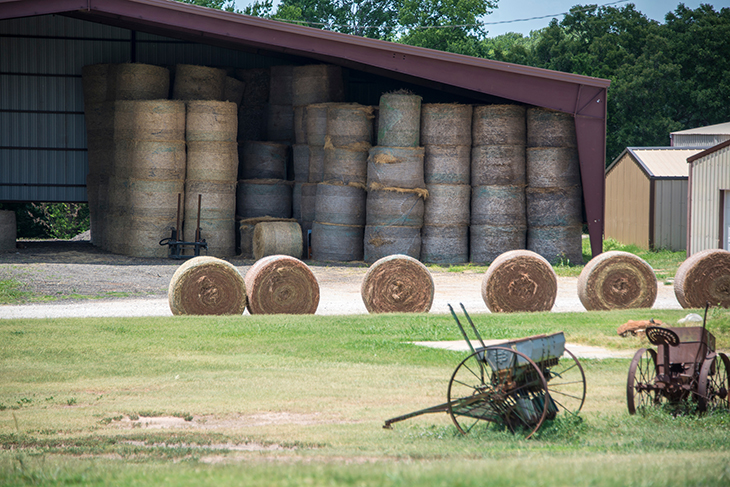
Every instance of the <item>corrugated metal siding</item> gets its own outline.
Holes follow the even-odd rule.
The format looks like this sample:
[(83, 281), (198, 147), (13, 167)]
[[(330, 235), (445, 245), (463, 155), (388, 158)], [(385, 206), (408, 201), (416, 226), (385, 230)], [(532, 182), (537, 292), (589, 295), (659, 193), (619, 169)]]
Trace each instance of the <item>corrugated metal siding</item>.
[(687, 220), (687, 198), (688, 180), (655, 180), (654, 247), (668, 249), (674, 251), (686, 250)]
[(648, 249), (649, 245), (650, 189), (650, 181), (630, 155), (627, 153), (612, 169), (606, 176), (605, 233), (606, 237), (613, 238), (624, 244), (634, 244), (642, 248)]
[(709, 148), (727, 140), (730, 140), (730, 135), (716, 134), (717, 135), (699, 134), (673, 134), (672, 139), (672, 145), (675, 147), (694, 147)]
[(631, 150), (653, 177), (688, 177), (688, 167), (687, 158), (692, 156), (702, 151), (701, 148), (686, 149), (666, 148), (632, 148)]
[(690, 240), (690, 246), (689, 250), (692, 254), (708, 249), (718, 248), (720, 239), (719, 230), (721, 225), (720, 218), (720, 199), (721, 191), (730, 190), (730, 148), (724, 148), (695, 161), (692, 170), (692, 200), (690, 206), (691, 215)]

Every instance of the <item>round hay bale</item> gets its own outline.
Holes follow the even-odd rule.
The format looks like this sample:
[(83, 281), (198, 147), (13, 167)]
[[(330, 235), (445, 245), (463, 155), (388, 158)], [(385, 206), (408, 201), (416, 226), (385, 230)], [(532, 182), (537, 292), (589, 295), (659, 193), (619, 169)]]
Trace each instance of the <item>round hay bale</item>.
[(354, 226), (365, 226), (366, 193), (364, 189), (360, 187), (348, 185), (337, 185), (320, 183), (317, 188), (315, 202), (315, 221), (321, 223)]
[(646, 261), (631, 253), (618, 251), (611, 251), (599, 255), (590, 260), (585, 266), (578, 279), (578, 296), (586, 310), (601, 310), (647, 308), (652, 308), (657, 296), (657, 280), (652, 268)]
[[(244, 82), (245, 84), (242, 106), (261, 106), (268, 102), (268, 98), (270, 91), (270, 68), (254, 68), (250, 69), (236, 69), (234, 73), (236, 78)], [(254, 139), (245, 139), (249, 141)]]
[(238, 120), (237, 137), (239, 141), (258, 141), (265, 140), (266, 136), (267, 122), (266, 124), (267, 109), (266, 105), (241, 105), (238, 110)]
[(318, 103), (306, 107), (305, 118), (305, 128), (307, 145), (314, 146), (324, 147), (327, 133), (327, 114), (329, 103)]
[(527, 229), (525, 225), (497, 225), (485, 224), (483, 225), (471, 225), (469, 229), (470, 239), (470, 262), (475, 263), (487, 263), (492, 262), (503, 253), (514, 250), (526, 249), (526, 233)]
[(376, 184), (385, 187), (392, 187), (410, 189), (425, 188), (424, 171), (424, 149), (420, 147), (396, 147), (374, 146), (369, 151), (367, 170), (367, 182), (369, 186)]
[(272, 255), (287, 255), (298, 259), (302, 257), (302, 231), (300, 225), (296, 222), (262, 222), (255, 225), (253, 240), (253, 250), (254, 258), (258, 260), (264, 257)]
[(301, 217), (302, 221), (307, 221), (311, 222), (315, 220), (316, 208), (316, 196), (319, 184), (315, 183), (303, 183), (301, 189)]
[(538, 107), (533, 107), (528, 109), (526, 114), (527, 142), (527, 147), (576, 147), (577, 143), (574, 118), (571, 114)]
[(291, 143), (294, 139), (294, 112), (291, 105), (280, 105), (268, 104), (268, 114), (266, 119), (267, 125), (267, 140), (272, 141)]
[[(87, 132), (87, 139), (90, 151), (92, 148), (92, 144), (96, 143), (99, 148), (104, 148), (108, 149), (110, 139), (114, 138), (115, 106), (115, 102), (100, 102), (96, 103), (85, 103), (84, 108), (84, 113)], [(178, 140), (184, 140), (184, 132), (183, 138)]]
[(711, 306), (719, 306), (725, 308), (730, 307), (730, 252), (722, 249), (708, 249), (694, 254), (684, 261), (680, 266), (675, 276), (674, 283), (674, 290), (678, 301), (683, 308), (703, 308), (708, 301)]
[(220, 101), (187, 101), (186, 141), (219, 141), (236, 142), (237, 138), (238, 109), (235, 103)]
[(364, 231), (363, 246), (365, 262), (371, 263), (389, 255), (398, 254), (402, 254), (407, 255), (415, 259), (420, 257), (421, 247), (421, 231), (420, 227), (397, 226), (366, 226)]
[(132, 217), (138, 217), (160, 219), (167, 221), (176, 219), (178, 195), (184, 193), (184, 180), (162, 180), (140, 179), (116, 179), (117, 182), (122, 185), (121, 192), (127, 194), (123, 197), (126, 204), (126, 214)]
[(412, 227), (419, 228), (423, 225), (424, 205), (424, 200), (416, 193), (410, 192), (383, 190), (372, 190), (368, 192), (366, 203), (366, 219), (367, 225), (374, 226), (388, 226), (395, 225), (405, 227)]
[(15, 211), (7, 210), (0, 210), (0, 252), (15, 250), (16, 249), (17, 227), (17, 223)]
[(234, 182), (237, 180), (239, 162), (238, 147), (237, 142), (209, 141), (187, 141), (187, 165), (186, 178), (192, 180), (200, 180)]
[(369, 313), (427, 313), (432, 307), (434, 295), (434, 284), (433, 279), (428, 269), (416, 259), (405, 255), (389, 255), (378, 260), (370, 266), (363, 279), (361, 286), (361, 296)]
[(368, 149), (373, 137), (373, 114), (374, 110), (372, 106), (366, 106), (352, 103), (354, 104), (332, 104), (327, 107), (326, 127), (327, 139), (332, 146), (337, 147), (348, 147), (363, 143)]
[(301, 214), (302, 188), (303, 183), (299, 182), (295, 182), (292, 189), (292, 218), (298, 221), (302, 221)]
[(324, 153), (323, 182), (327, 183), (352, 184), (356, 184), (360, 185), (364, 188), (367, 182), (368, 156), (368, 150), (350, 150), (345, 148), (331, 147), (325, 146)]
[(128, 178), (166, 180), (184, 179), (186, 175), (186, 145), (184, 141), (171, 141), (121, 139), (113, 141), (113, 174), (120, 178)]
[(241, 105), (245, 90), (245, 83), (231, 76), (226, 76), (224, 86), (222, 101), (225, 101), (235, 103), (237, 107)]
[[(200, 214), (201, 220), (222, 220), (233, 221), (235, 217), (236, 201), (236, 182), (196, 180), (188, 179), (185, 182), (184, 214), (186, 220), (193, 221), (197, 219), (198, 211), (198, 200), (200, 196)], [(188, 234), (187, 237), (192, 239), (192, 234)], [(233, 226), (231, 226), (231, 233), (233, 233)]]
[(481, 288), (482, 298), (491, 312), (529, 312), (550, 311), (554, 305), (557, 294), (557, 277), (551, 265), (541, 256), (527, 250), (515, 250), (502, 254), (492, 262), (484, 276)]
[(380, 99), (377, 142), (378, 146), (397, 147), (418, 147), (420, 143), (420, 119), (422, 98), (417, 95), (401, 92), (383, 94)]
[(259, 141), (246, 141), (239, 145), (239, 176), (243, 179), (285, 179), (288, 154), (288, 145), (279, 143)]
[(247, 180), (240, 180), (237, 188), (236, 209), (236, 214), (244, 219), (268, 216), (276, 218), (291, 218), (292, 206), (292, 182), (278, 179), (251, 179)]
[(420, 141), (421, 145), (434, 145), (471, 146), (472, 142), (471, 132), (472, 128), (472, 117), (473, 109), (472, 105), (454, 104), (422, 104), (421, 116)]
[(179, 100), (198, 100), (221, 101), (223, 97), (225, 85), (225, 79), (227, 75), (225, 70), (210, 67), (181, 64), (175, 66), (172, 98)]
[(312, 65), (298, 66), (294, 67), (292, 77), (292, 104), (296, 106), (307, 105), (328, 102), (343, 102), (345, 98), (343, 74), (340, 66), (324, 64)]
[(471, 225), (511, 225), (522, 226), (526, 225), (525, 212), (525, 188), (521, 186), (476, 186), (472, 188), (471, 209)]
[(251, 314), (314, 314), (317, 309), (320, 297), (319, 285), (314, 275), (307, 265), (294, 257), (282, 255), (275, 255), (261, 258), (250, 268), (245, 277), (246, 288), (248, 292), (248, 309)]
[(470, 184), (470, 168), (471, 146), (467, 145), (456, 146), (448, 145), (424, 145), (424, 179), (426, 184)]
[(527, 188), (525, 192), (526, 200), (526, 217), (528, 226), (570, 226), (582, 224), (583, 195), (581, 186), (564, 188)]
[(239, 255), (245, 259), (254, 259), (253, 246), (254, 231), (257, 224), (263, 222), (297, 222), (292, 219), (279, 219), (271, 217), (260, 217), (241, 220), (237, 222), (238, 228), (238, 235), (240, 251)]
[(313, 259), (319, 261), (348, 262), (363, 260), (363, 249), (364, 227), (318, 222), (313, 222), (311, 230), (311, 250)]
[(165, 141), (185, 140), (186, 122), (186, 110), (184, 102), (172, 100), (144, 100), (140, 101), (114, 101), (113, 118), (114, 139), (152, 140)]
[(550, 187), (566, 187), (577, 186), (581, 184), (578, 153), (576, 148), (569, 147), (526, 148), (526, 177), (528, 186), (545, 188)]
[(323, 146), (317, 146), (309, 145), (309, 183), (318, 183), (323, 182), (324, 176), (324, 170), (325, 150)]
[(168, 99), (170, 91), (170, 71), (165, 67), (136, 63), (111, 64), (108, 73), (108, 89), (107, 100), (153, 100)]
[(496, 185), (524, 185), (526, 181), (525, 147), (516, 145), (485, 145), (472, 148), (471, 156), (471, 186)]
[(294, 176), (294, 180), (298, 182), (308, 182), (309, 178), (309, 159), (310, 155), (309, 146), (305, 144), (294, 144), (292, 147), (292, 156)]
[(130, 256), (146, 258), (167, 258), (169, 251), (168, 247), (159, 245), (160, 240), (171, 237), (171, 229), (176, 227), (176, 218), (134, 216), (126, 215), (118, 218), (115, 222), (117, 229), (114, 242), (111, 247), (112, 252)]
[(427, 188), (429, 196), (424, 203), (424, 225), (457, 226), (467, 226), (470, 222), (470, 207), (471, 187), (467, 185), (429, 184)]
[(171, 280), (168, 290), (168, 298), (171, 311), (175, 315), (241, 315), (245, 309), (247, 302), (245, 281), (235, 266), (223, 260), (208, 256), (193, 257), (181, 265), (175, 272)]
[(528, 226), (527, 235), (527, 249), (539, 254), (549, 261), (552, 264), (560, 264), (583, 265), (582, 248), (582, 225), (562, 226), (557, 226)]
[(108, 93), (109, 75), (111, 64), (103, 63), (101, 64), (86, 65), (82, 67), (82, 88), (84, 101), (84, 105), (87, 106), (90, 104), (99, 103), (108, 100)]
[(468, 226), (440, 226), (424, 225), (421, 230), (421, 249), (420, 260), (424, 262), (439, 264), (458, 264), (468, 262), (469, 256), (469, 243)]
[(294, 144), (307, 144), (306, 121), (306, 114), (307, 106), (293, 106), (294, 118)]
[(278, 65), (270, 67), (269, 96), (268, 100), (270, 104), (279, 105), (287, 105), (291, 107), (293, 103), (293, 70), (294, 66), (290, 65)]
[(525, 146), (526, 140), (525, 107), (519, 105), (503, 104), (475, 106), (473, 110), (472, 141), (472, 146), (491, 145), (510, 145)]
[[(207, 250), (201, 250), (202, 255), (214, 256), (219, 258), (228, 257), (232, 257), (236, 255), (236, 241), (235, 228), (236, 226), (234, 218), (224, 219), (208, 219), (200, 220), (200, 237), (206, 241), (207, 245)], [(187, 215), (183, 223), (184, 235), (188, 241), (194, 241), (197, 224), (197, 215)], [(187, 248), (183, 251), (185, 255), (194, 255), (194, 250), (191, 248)]]

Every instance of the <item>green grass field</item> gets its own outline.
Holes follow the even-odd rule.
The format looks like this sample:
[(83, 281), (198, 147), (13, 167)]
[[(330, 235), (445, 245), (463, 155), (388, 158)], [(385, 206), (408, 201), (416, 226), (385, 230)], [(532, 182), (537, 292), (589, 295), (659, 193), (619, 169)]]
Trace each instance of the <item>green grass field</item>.
[[(414, 346), (411, 341), (460, 339), (450, 315), (412, 315), (191, 317), (16, 320), (0, 321), (0, 485), (215, 485), (480, 486), (551, 485), (646, 486), (728, 485), (730, 481), (730, 413), (675, 416), (661, 410), (630, 417), (624, 401), (629, 359), (583, 360), (589, 392), (579, 422), (564, 416), (546, 424), (529, 441), (498, 428), (488, 428), (461, 437), (445, 413), (428, 415), (395, 424), (391, 431), (381, 428), (387, 418), (444, 402), (450, 374), (466, 354)], [(485, 338), (512, 338), (564, 330), (568, 341), (633, 351), (646, 344), (638, 338), (619, 338), (615, 328), (629, 319), (655, 318), (672, 324), (688, 310), (637, 310), (606, 312), (516, 314), (480, 314), (472, 316)], [(721, 349), (730, 349), (730, 312), (714, 309), (707, 321)]]

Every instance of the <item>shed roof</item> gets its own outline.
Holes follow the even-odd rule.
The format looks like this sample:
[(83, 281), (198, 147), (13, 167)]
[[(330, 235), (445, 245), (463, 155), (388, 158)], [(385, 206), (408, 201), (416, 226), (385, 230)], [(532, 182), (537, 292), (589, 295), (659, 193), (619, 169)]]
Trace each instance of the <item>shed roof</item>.
[(623, 157), (628, 153), (650, 179), (686, 179), (688, 176), (688, 168), (687, 159), (692, 156), (703, 151), (703, 148), (669, 147), (629, 147), (616, 158), (606, 170), (607, 175)]
[(707, 156), (725, 148), (730, 146), (730, 140), (727, 140), (708, 149), (702, 151), (687, 158), (687, 162), (691, 164)]
[(671, 132), (671, 135), (730, 135), (730, 122), (723, 123), (701, 127), (679, 131)]

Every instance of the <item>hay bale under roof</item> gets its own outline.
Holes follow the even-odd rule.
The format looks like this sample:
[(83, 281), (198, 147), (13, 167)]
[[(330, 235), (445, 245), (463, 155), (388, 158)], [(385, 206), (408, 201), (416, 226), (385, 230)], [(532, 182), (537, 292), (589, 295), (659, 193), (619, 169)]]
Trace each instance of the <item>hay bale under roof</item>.
[(407, 313), (425, 313), (429, 311), (432, 305), (434, 296), (434, 284), (433, 279), (428, 269), (416, 259), (405, 255), (395, 254), (380, 259), (370, 266), (361, 284), (361, 296), (367, 309), (371, 313), (384, 313), (388, 312)]
[(250, 268), (245, 277), (246, 288), (248, 292), (248, 309), (251, 314), (314, 314), (318, 306), (320, 295), (318, 282), (309, 267), (303, 262), (291, 256), (279, 255), (274, 255), (260, 259)]
[(246, 289), (243, 277), (233, 265), (223, 260), (208, 256), (200, 256), (191, 259), (181, 265), (174, 274), (171, 280), (168, 291), (168, 298), (171, 311), (175, 315), (242, 315), (246, 305)]
[(674, 285), (675, 295), (683, 308), (703, 308), (708, 301), (712, 305), (726, 308), (730, 307), (730, 252), (722, 249), (709, 249), (697, 253), (685, 260), (680, 266), (675, 276)]
[(549, 262), (538, 254), (525, 250), (513, 250), (502, 254), (494, 260), (485, 274), (482, 283), (481, 290), (482, 298), (491, 312), (527, 312), (550, 311), (554, 305), (557, 294), (557, 277)]
[(636, 255), (619, 251), (611, 251), (599, 255), (592, 259), (583, 269), (578, 280), (578, 295), (581, 302), (587, 310), (601, 310), (647, 308), (652, 308), (657, 296), (657, 280), (652, 268), (648, 263)]

